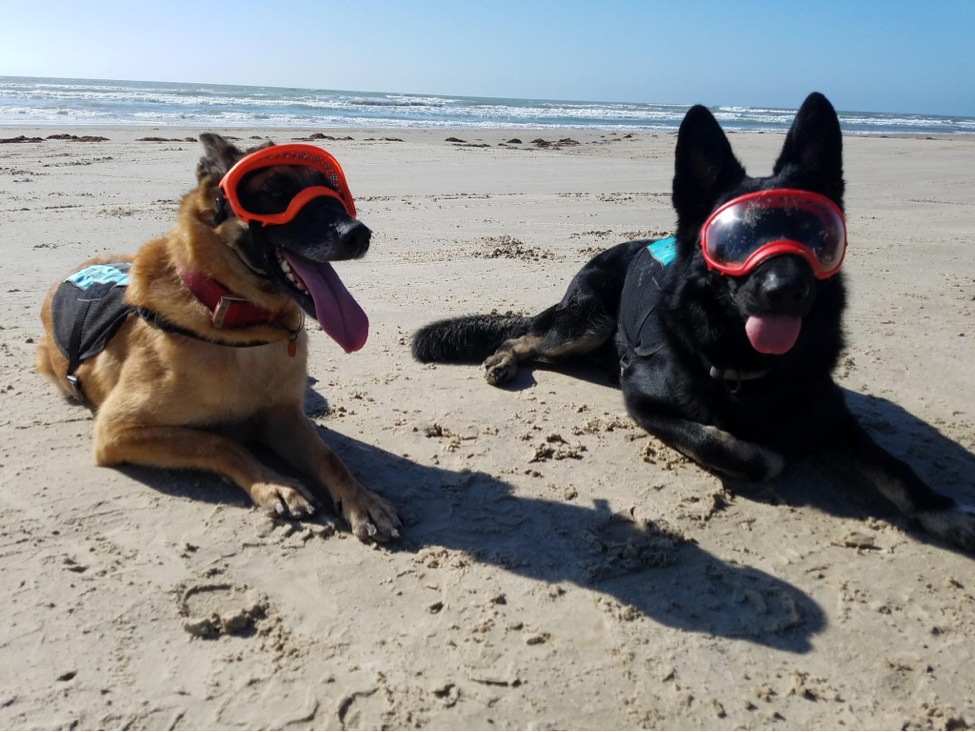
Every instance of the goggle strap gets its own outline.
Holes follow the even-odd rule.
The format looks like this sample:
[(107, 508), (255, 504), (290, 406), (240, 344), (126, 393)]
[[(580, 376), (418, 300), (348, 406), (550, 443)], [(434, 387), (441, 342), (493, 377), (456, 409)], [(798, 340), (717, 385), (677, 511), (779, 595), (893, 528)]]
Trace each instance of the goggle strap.
[(215, 228), (224, 222), (228, 217), (226, 200), (223, 195), (223, 192), (218, 189), (218, 193), (215, 202), (215, 210), (213, 218), (213, 226)]

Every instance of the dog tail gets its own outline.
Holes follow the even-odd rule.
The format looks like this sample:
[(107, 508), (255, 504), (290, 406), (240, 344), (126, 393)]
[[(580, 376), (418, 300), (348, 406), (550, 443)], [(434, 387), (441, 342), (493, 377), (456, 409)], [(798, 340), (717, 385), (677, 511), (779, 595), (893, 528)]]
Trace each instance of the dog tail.
[(412, 343), (412, 353), (415, 359), (424, 363), (479, 363), (492, 354), (503, 341), (527, 334), (532, 321), (532, 317), (508, 315), (474, 315), (438, 321), (423, 327), (415, 333)]

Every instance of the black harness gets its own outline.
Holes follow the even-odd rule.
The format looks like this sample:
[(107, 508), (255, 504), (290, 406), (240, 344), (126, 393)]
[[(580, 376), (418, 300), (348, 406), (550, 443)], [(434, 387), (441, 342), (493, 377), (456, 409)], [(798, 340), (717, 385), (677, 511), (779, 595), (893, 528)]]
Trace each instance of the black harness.
[[(629, 266), (620, 300), (619, 327), (631, 352), (638, 357), (647, 358), (660, 351), (666, 344), (665, 335), (655, 312), (662, 298), (662, 284), (666, 269), (676, 257), (676, 238), (669, 238), (653, 242), (639, 252)], [(768, 375), (768, 370), (743, 371), (730, 368), (722, 369), (711, 363), (704, 354), (699, 352), (698, 356), (711, 378), (722, 381), (732, 393), (740, 391), (743, 382), (758, 379)], [(621, 370), (625, 369), (629, 360), (624, 356), (621, 362)]]
[(665, 346), (665, 338), (657, 317), (652, 317), (662, 298), (662, 285), (666, 267), (672, 262), (676, 254), (676, 239), (670, 238), (654, 242), (640, 250), (628, 268), (620, 300), (619, 327), (631, 351), (636, 355), (644, 358), (652, 356)]
[(81, 363), (101, 353), (130, 315), (134, 314), (163, 331), (226, 347), (245, 348), (267, 345), (268, 341), (232, 342), (205, 337), (169, 322), (150, 309), (131, 305), (125, 302), (124, 297), (129, 281), (130, 263), (114, 263), (90, 266), (72, 274), (59, 285), (54, 294), (51, 311), (54, 340), (59, 350), (68, 361), (66, 379), (73, 393), (81, 402), (89, 403), (76, 372)]
[(72, 274), (59, 285), (53, 297), (51, 311), (54, 340), (62, 355), (68, 359), (66, 379), (76, 397), (87, 402), (75, 371), (82, 362), (100, 353), (134, 309), (123, 300), (129, 280), (130, 263), (120, 263), (91, 266)]

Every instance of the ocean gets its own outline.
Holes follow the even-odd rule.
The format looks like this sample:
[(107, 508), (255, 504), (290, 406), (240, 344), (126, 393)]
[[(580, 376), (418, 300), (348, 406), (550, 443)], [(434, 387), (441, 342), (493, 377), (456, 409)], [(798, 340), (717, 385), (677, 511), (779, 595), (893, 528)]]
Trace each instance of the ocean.
[[(511, 128), (555, 128), (669, 132), (677, 129), (689, 105), (474, 97), (197, 84), (0, 76), (0, 126), (144, 125), (219, 129), (249, 127)], [(975, 118), (910, 114), (840, 111), (839, 118), (845, 134), (975, 134)], [(739, 106), (714, 106), (710, 108), (725, 130), (747, 132), (785, 132), (791, 123), (796, 110)]]

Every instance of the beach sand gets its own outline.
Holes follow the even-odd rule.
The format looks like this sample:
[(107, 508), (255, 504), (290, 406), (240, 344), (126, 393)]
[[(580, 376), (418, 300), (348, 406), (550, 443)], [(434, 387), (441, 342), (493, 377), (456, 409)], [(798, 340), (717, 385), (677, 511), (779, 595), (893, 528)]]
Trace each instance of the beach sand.
[[(958, 728), (975, 723), (975, 577), (973, 559), (927, 540), (879, 499), (815, 462), (795, 464), (770, 485), (725, 484), (637, 430), (602, 373), (525, 367), (508, 390), (488, 387), (477, 367), (422, 366), (410, 360), (409, 335), (432, 318), (493, 310), (537, 311), (559, 300), (570, 278), (594, 252), (630, 237), (667, 235), (675, 222), (669, 198), (675, 135), (508, 131), (325, 131), (356, 139), (323, 143), (344, 165), (362, 219), (375, 233), (367, 258), (335, 267), (373, 322), (366, 349), (348, 356), (311, 323), (308, 412), (330, 432), (329, 442), (363, 482), (397, 504), (408, 526), (403, 539), (389, 550), (364, 547), (327, 516), (307, 524), (275, 524), (248, 506), (242, 491), (207, 475), (92, 467), (90, 412), (68, 403), (32, 369), (43, 293), (67, 269), (91, 256), (132, 250), (171, 227), (180, 196), (193, 186), (198, 143), (135, 141), (144, 136), (183, 138), (201, 129), (6, 129), (0, 137), (70, 134), (107, 136), (106, 142), (55, 141), (0, 145), (0, 727), (21, 728), (865, 728)], [(975, 139), (846, 138), (849, 309), (845, 320), (849, 344), (836, 374), (853, 408), (877, 438), (944, 492), (975, 498), (975, 256)], [(783, 137), (734, 134), (731, 143), (752, 174), (768, 174)], [(300, 131), (235, 130), (229, 134), (291, 141)], [(540, 147), (529, 141), (568, 137), (579, 145)]]

